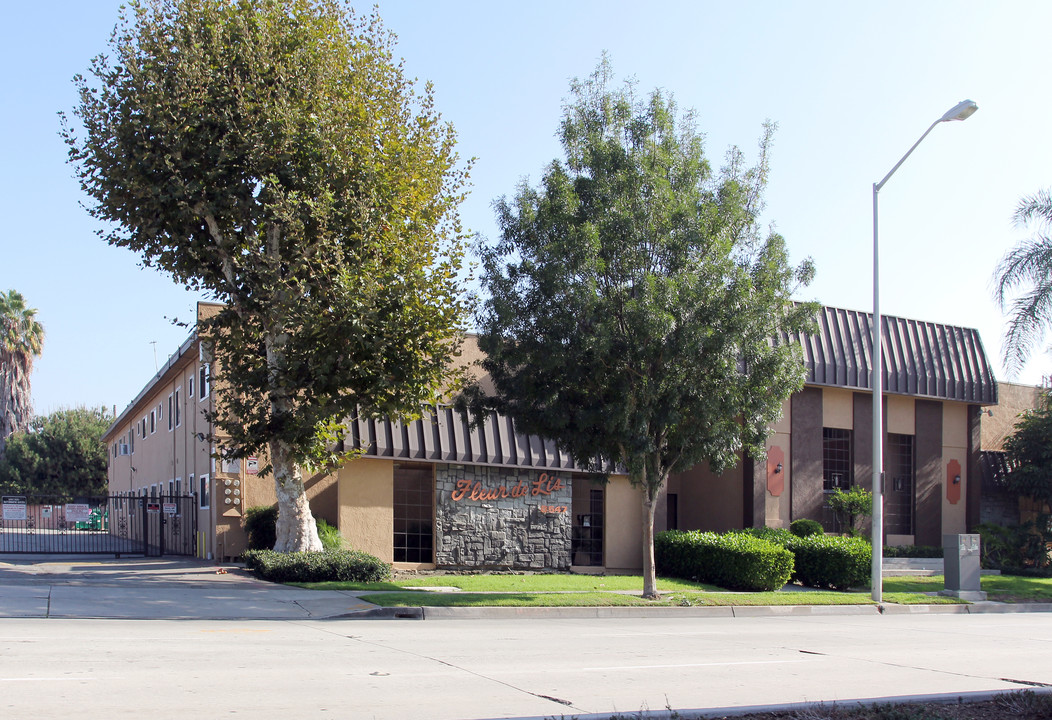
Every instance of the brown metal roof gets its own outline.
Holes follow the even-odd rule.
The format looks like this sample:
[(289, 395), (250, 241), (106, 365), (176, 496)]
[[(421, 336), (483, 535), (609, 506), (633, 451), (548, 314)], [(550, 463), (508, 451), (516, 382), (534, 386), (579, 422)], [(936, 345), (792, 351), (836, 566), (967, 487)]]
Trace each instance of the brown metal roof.
[[(882, 320), (884, 360), (883, 392), (984, 404), (997, 404), (997, 384), (977, 330), (883, 315)], [(798, 341), (802, 346), (807, 373), (806, 384), (871, 390), (872, 352), (871, 348), (872, 314), (823, 306), (818, 313), (818, 333), (782, 337), (783, 342)]]
[(567, 453), (560, 451), (552, 441), (543, 440), (537, 436), (518, 434), (511, 418), (490, 412), (482, 426), (472, 428), (469, 416), (447, 405), (426, 411), (424, 418), (406, 423), (384, 419), (354, 419), (347, 421), (348, 432), (344, 441), (346, 449), (364, 450), (366, 456), (419, 461), (510, 467), (581, 470)]

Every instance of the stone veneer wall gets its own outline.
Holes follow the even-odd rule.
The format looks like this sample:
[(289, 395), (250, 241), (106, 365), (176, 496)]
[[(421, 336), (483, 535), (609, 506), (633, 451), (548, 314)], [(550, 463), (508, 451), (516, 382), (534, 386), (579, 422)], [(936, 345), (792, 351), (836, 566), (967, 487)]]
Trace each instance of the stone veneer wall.
[[(571, 561), (572, 488), (570, 475), (556, 472), (520, 471), (508, 468), (438, 464), (436, 468), (436, 539), (435, 560), (437, 567), (511, 569), (568, 569)], [(552, 489), (554, 478), (560, 478), (562, 487), (557, 490)]]

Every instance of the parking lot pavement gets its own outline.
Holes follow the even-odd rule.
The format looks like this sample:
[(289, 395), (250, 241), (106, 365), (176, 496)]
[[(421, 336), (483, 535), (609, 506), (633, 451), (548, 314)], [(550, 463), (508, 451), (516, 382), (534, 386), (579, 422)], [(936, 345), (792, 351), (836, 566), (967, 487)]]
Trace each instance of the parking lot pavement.
[(151, 558), (95, 559), (82, 556), (28, 556), (0, 555), (0, 617), (152, 619), (315, 619), (344, 616), (374, 610), (376, 606), (360, 601), (353, 593), (308, 590), (260, 581), (240, 567), (184, 558)]

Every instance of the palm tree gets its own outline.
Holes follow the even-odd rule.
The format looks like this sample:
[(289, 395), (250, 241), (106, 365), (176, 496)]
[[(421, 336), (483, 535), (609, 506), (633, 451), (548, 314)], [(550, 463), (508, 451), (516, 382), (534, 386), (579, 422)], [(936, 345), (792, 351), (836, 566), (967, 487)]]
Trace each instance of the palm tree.
[[(1052, 192), (1045, 190), (1021, 200), (1012, 219), (1019, 228), (1036, 225), (1038, 230), (1035, 236), (1022, 242), (1003, 257), (995, 272), (995, 296), (1003, 310), (1011, 312), (1005, 335), (1004, 364), (1009, 374), (1013, 374), (1023, 366), (1037, 344), (1041, 342), (1047, 329), (1052, 326), (1052, 232)], [(1023, 293), (1011, 298), (1018, 290)]]
[(2, 456), (6, 438), (14, 432), (25, 429), (28, 425), (32, 413), (30, 382), (33, 360), (41, 354), (44, 335), (43, 326), (35, 320), (37, 310), (26, 306), (23, 295), (11, 289), (8, 293), (0, 293), (0, 456)]

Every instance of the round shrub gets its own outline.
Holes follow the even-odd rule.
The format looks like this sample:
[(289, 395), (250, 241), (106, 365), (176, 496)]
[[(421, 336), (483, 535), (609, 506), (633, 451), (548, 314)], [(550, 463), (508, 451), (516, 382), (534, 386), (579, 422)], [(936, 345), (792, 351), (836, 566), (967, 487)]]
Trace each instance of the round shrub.
[(731, 590), (766, 591), (779, 589), (789, 580), (793, 569), (793, 555), (779, 545), (746, 533), (736, 532), (720, 535), (710, 532), (666, 531), (655, 536), (655, 554), (657, 570), (660, 574), (712, 583)]
[(840, 537), (812, 535), (803, 538), (792, 536), (785, 546), (795, 557), (793, 579), (805, 585), (818, 588), (831, 588), (839, 590), (865, 585), (870, 577), (872, 550), (870, 543), (859, 537)]
[(272, 550), (249, 550), (241, 555), (246, 566), (264, 580), (281, 583), (338, 581), (345, 582), (378, 582), (390, 578), (391, 565), (363, 552), (351, 550), (337, 550), (318, 552), (279, 553)]
[(811, 519), (801, 518), (793, 521), (790, 525), (790, 531), (794, 536), (801, 537), (807, 537), (815, 535), (824, 535), (824, 529), (820, 522)]

